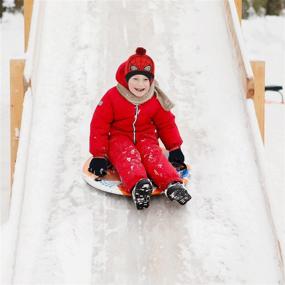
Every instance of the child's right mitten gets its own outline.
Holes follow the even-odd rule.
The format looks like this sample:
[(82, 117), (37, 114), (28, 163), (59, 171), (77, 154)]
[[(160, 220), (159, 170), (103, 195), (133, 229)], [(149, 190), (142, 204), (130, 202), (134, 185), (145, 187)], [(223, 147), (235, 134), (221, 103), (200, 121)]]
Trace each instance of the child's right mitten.
[(96, 175), (97, 176), (103, 176), (107, 174), (107, 167), (108, 163), (106, 159), (105, 158), (95, 157), (93, 157), (89, 165), (88, 171)]

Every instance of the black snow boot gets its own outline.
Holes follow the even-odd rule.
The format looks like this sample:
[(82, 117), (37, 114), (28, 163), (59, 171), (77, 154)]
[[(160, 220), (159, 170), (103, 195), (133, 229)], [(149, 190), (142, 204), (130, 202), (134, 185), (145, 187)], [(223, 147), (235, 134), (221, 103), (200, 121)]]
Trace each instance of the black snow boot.
[(152, 195), (153, 187), (151, 181), (148, 179), (141, 179), (135, 186), (132, 191), (132, 197), (135, 204), (138, 210), (141, 210), (149, 207), (150, 199), (151, 193)]
[(186, 188), (182, 183), (178, 182), (173, 182), (175, 183), (171, 183), (165, 191), (165, 193), (166, 197), (170, 199), (171, 201), (175, 200), (176, 201), (180, 204), (183, 205), (185, 204), (192, 198), (188, 192)]

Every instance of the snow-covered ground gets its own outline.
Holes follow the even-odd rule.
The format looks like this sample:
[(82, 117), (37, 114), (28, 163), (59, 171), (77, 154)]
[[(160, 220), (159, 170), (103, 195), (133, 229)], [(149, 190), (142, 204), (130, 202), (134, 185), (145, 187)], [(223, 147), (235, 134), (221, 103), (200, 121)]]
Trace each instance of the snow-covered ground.
[(280, 85), (284, 85), (285, 81), (285, 17), (268, 16), (266, 17), (256, 17), (245, 20), (242, 21), (242, 29), (247, 49), (248, 54), (251, 60), (264, 60), (266, 63), (266, 75), (265, 77), (266, 85), (270, 85), (275, 84)]
[[(244, 106), (235, 75), (233, 60), (228, 44), (221, 6), (214, 2), (207, 8), (208, 3), (185, 1), (170, 6), (166, 3), (154, 2), (148, 4), (149, 12), (145, 15), (138, 2), (114, 1), (112, 6), (103, 1), (96, 5), (92, 3), (78, 5), (72, 4), (67, 8), (62, 5), (49, 3), (46, 7), (46, 16), (44, 40), (47, 45), (43, 47), (37, 98), (33, 99), (33, 132), (30, 153), (34, 155), (29, 161), (26, 175), (25, 192), (19, 231), (10, 231), (17, 235), (17, 245), (15, 254), (10, 252), (10, 259), (17, 257), (12, 280), (17, 284), (24, 282), (31, 284), (47, 283), (54, 284), (201, 284), (220, 283), (277, 284), (278, 273), (269, 223), (264, 209), (263, 198), (256, 173), (252, 146), (248, 142), (248, 127), (245, 118), (240, 116)], [(162, 199), (155, 199), (148, 212), (137, 213), (130, 201), (92, 191), (78, 178), (82, 162), (87, 157), (88, 123), (96, 102), (107, 88), (114, 84), (114, 73), (118, 64), (139, 45), (146, 46), (157, 63), (157, 73), (161, 86), (172, 95), (176, 102), (175, 113), (184, 138), (184, 150), (193, 167), (193, 200), (187, 207), (179, 209)], [(281, 200), (284, 166), (282, 158), (284, 151), (278, 140), (284, 141), (283, 105), (270, 105), (267, 109), (267, 156), (276, 185), (270, 196), (276, 223), (283, 233)], [(251, 37), (246, 43), (251, 51), (256, 49), (260, 38)], [(7, 118), (1, 115), (4, 130), (8, 135)], [(262, 24), (271, 25), (271, 21), (263, 17)], [(6, 100), (3, 104), (8, 114), (8, 91)], [(9, 143), (0, 148), (7, 153)], [(170, 12), (176, 18), (164, 19)], [(148, 18), (147, 25), (142, 25), (142, 19)], [(261, 25), (251, 21), (257, 30)], [(270, 60), (272, 54), (268, 51), (266, 60)], [(46, 154), (40, 151), (44, 142)], [(129, 17), (130, 12), (135, 13), (137, 17)], [(58, 140), (50, 140), (51, 133)], [(122, 43), (114, 47), (114, 41)], [(244, 27), (245, 34), (251, 32)], [(215, 50), (222, 50), (221, 56)], [(200, 34), (208, 34), (204, 39)], [(159, 39), (153, 34), (160, 34)], [(180, 34), (181, 29), (186, 33)]]
[[(273, 92), (266, 92), (265, 119), (265, 147), (267, 168), (266, 166), (268, 185), (269, 186), (268, 193), (272, 211), (283, 253), (285, 254), (285, 212), (284, 208), (285, 202), (285, 104), (281, 104), (282, 100), (280, 94)], [(272, 17), (255, 17), (242, 22), (242, 28), (249, 56), (253, 60), (264, 60), (266, 63), (266, 78), (265, 76), (266, 85), (282, 85), (285, 89), (285, 17)], [(283, 89), (283, 95), (285, 99), (285, 92)], [(285, 256), (283, 256), (283, 260), (285, 260)]]

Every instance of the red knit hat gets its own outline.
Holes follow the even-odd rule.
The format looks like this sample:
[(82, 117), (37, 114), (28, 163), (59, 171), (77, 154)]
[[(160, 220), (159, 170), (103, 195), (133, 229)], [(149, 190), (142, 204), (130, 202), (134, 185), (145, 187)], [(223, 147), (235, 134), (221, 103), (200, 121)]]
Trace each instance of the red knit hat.
[(142, 47), (138, 47), (136, 50), (136, 54), (130, 56), (125, 65), (125, 72), (124, 72), (127, 83), (129, 79), (133, 76), (137, 74), (141, 74), (144, 75), (149, 78), (150, 82), (154, 77), (154, 73), (155, 67), (153, 60), (147, 55), (146, 54), (146, 50)]

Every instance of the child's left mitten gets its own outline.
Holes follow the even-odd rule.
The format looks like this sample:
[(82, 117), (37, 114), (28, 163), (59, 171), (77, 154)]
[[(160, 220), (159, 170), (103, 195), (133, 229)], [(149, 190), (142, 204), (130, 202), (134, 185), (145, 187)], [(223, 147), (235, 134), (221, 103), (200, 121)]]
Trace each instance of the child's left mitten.
[(169, 152), (169, 155), (168, 159), (170, 163), (175, 164), (184, 164), (184, 159), (185, 161), (184, 155), (180, 148), (174, 150)]

